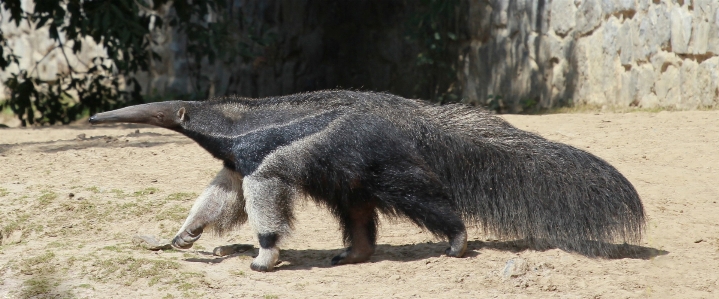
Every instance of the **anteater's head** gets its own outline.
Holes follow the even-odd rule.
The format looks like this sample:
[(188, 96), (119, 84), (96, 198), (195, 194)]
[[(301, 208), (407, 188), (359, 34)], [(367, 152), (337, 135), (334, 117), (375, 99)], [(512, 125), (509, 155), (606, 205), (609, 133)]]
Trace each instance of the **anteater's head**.
[(188, 119), (187, 110), (191, 105), (191, 102), (177, 101), (169, 101), (167, 102), (161, 102), (137, 105), (97, 114), (90, 117), (89, 122), (92, 124), (117, 123), (130, 123), (147, 124), (170, 129), (177, 130), (181, 128), (183, 123)]

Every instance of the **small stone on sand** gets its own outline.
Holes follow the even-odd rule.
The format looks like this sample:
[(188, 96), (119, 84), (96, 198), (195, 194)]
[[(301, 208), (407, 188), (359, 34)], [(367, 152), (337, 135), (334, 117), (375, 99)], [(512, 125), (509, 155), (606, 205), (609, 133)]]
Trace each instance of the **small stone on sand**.
[(148, 250), (156, 251), (160, 250), (164, 250), (173, 249), (169, 240), (159, 240), (153, 236), (147, 236), (135, 235), (132, 240), (133, 244), (134, 244)]

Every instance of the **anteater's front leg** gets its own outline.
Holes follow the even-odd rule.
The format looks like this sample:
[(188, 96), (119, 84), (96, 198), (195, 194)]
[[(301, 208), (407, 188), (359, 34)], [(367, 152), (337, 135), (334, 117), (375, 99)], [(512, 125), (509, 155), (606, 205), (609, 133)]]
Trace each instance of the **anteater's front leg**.
[(279, 250), (278, 243), (290, 233), (293, 219), (293, 201), (296, 196), (296, 189), (276, 178), (268, 178), (261, 175), (254, 175), (246, 178), (244, 182), (244, 193), (249, 222), (257, 232), (260, 246), (259, 253), (250, 266), (252, 270), (264, 272), (273, 270), (279, 258)]
[(223, 168), (199, 197), (194, 204), (184, 224), (172, 241), (172, 246), (178, 248), (184, 249), (189, 248), (199, 239), (204, 229), (211, 226), (218, 232), (221, 233), (237, 225), (244, 223), (247, 219), (247, 215), (244, 208), (245, 204), (242, 192), (242, 188), (243, 180), (240, 174), (227, 168)]

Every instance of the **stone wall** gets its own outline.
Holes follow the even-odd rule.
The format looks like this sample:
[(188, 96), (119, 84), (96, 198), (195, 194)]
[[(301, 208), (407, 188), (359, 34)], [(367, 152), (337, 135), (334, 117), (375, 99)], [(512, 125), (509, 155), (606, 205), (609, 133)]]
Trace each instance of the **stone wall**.
[[(415, 59), (417, 51), (413, 43), (404, 39), (407, 7), (404, 0), (368, 0), (346, 1), (322, 0), (262, 0), (258, 1), (233, 1), (231, 8), (238, 36), (275, 34), (270, 46), (254, 47), (257, 56), (249, 61), (238, 61), (229, 65), (219, 62), (212, 66), (205, 65), (202, 69), (202, 86), (208, 86), (206, 96), (230, 94), (255, 97), (261, 97), (332, 88), (345, 88), (387, 91), (399, 94), (410, 95), (416, 87)], [(185, 57), (184, 37), (170, 31), (163, 33), (156, 48), (163, 59), (143, 81), (148, 84), (144, 89), (165, 94), (183, 94), (195, 91), (192, 87), (197, 79), (191, 76), (190, 63)]]
[[(198, 74), (192, 60), (188, 58), (186, 37), (166, 27), (155, 31), (153, 49), (162, 57), (161, 61), (153, 61), (151, 71), (137, 75), (145, 93), (163, 99), (176, 97), (187, 98), (189, 93), (201, 98), (229, 94), (260, 97), (331, 88), (344, 88), (385, 91), (410, 96), (416, 93), (419, 74), (415, 70), (417, 50), (414, 42), (405, 39), (408, 12), (413, 8), (403, 0), (361, 0), (345, 1), (323, 0), (268, 0), (246, 1), (228, 1), (233, 19), (232, 25), (238, 39), (249, 35), (276, 35), (268, 45), (251, 47), (255, 55), (250, 59), (238, 59), (229, 64), (219, 60), (213, 64), (203, 61)], [(68, 72), (67, 63), (62, 54), (48, 37), (46, 28), (35, 30), (23, 23), (19, 28), (7, 22), (9, 16), (3, 10), (2, 30), (16, 54), (21, 56), (19, 67), (30, 71), (38, 60), (43, 60), (37, 70), (43, 79), (53, 79), (57, 73)], [(76, 57), (69, 55), (71, 64), (79, 70), (94, 57), (102, 54), (102, 49), (85, 40), (82, 53)], [(4, 80), (12, 72), (18, 72), (18, 67), (0, 74), (0, 80)], [(24, 10), (32, 10), (33, 0), (23, 0)], [(171, 13), (167, 9), (158, 13)]]
[(460, 56), (463, 65), (460, 76), (466, 101), (484, 103), (489, 95), (502, 95), (505, 100), (516, 105), (513, 110), (520, 110), (521, 102), (532, 99), (544, 107), (565, 103), (617, 106), (660, 107), (687, 109), (719, 106), (719, 0), (468, 0), (470, 38)]
[[(486, 104), (489, 95), (500, 95), (511, 111), (519, 111), (528, 103), (537, 103), (542, 107), (570, 104), (652, 107), (689, 109), (719, 106), (719, 0), (463, 0), (461, 7), (467, 12), (458, 22), (466, 22), (464, 40), (457, 54), (459, 65), (458, 75), (465, 102)], [(235, 24), (237, 35), (274, 33), (278, 36), (270, 45), (258, 49), (255, 59), (231, 63), (202, 64), (201, 76), (192, 76), (192, 65), (186, 58), (184, 37), (169, 30), (156, 33), (154, 50), (161, 54), (162, 62), (153, 62), (153, 70), (140, 76), (144, 92), (166, 98), (196, 92), (195, 83), (200, 80), (200, 97), (229, 94), (258, 97), (329, 88), (348, 88), (387, 91), (405, 96), (427, 98), (419, 90), (420, 74), (416, 68), (417, 44), (405, 38), (407, 19), (414, 6), (410, 0), (359, 0), (355, 1), (307, 0), (269, 0), (247, 1), (229, 1), (233, 14), (239, 21)], [(67, 61), (47, 38), (47, 30), (33, 30), (25, 25), (18, 28), (4, 21), (2, 29), (16, 53), (21, 56), (21, 67), (30, 70), (36, 61), (43, 60), (36, 70), (43, 79), (52, 79), (56, 73), (67, 71)], [(77, 68), (103, 51), (86, 40), (81, 54), (68, 61)], [(15, 68), (0, 75), (3, 80)], [(25, 0), (27, 10), (33, 1)], [(3, 11), (3, 20), (10, 19)]]

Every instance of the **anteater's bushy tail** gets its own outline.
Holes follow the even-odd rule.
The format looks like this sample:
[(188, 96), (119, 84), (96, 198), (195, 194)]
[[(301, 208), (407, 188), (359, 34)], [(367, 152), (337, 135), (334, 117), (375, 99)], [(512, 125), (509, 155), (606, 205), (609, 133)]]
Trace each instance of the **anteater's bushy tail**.
[(468, 221), (479, 224), (486, 233), (498, 238), (527, 240), (535, 248), (555, 247), (591, 256), (613, 256), (620, 247), (614, 243), (636, 243), (640, 241), (645, 222), (644, 210), (638, 194), (630, 182), (610, 164), (587, 152), (570, 146), (549, 141), (537, 135), (517, 129), (503, 120), (480, 110), (461, 105), (427, 107), (427, 111), (441, 131), (446, 132), (440, 142), (432, 142), (427, 151), (434, 153), (455, 153), (449, 156), (435, 157), (433, 163), (436, 171), (443, 174), (459, 213)]

